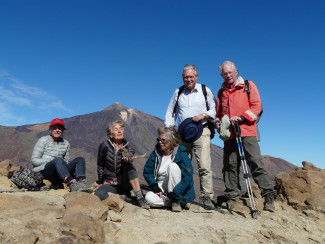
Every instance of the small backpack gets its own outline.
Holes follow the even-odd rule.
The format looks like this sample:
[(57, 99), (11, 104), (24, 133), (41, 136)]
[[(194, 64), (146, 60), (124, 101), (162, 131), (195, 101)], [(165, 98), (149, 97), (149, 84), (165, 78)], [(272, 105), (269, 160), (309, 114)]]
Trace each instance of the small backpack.
[(14, 183), (20, 188), (30, 188), (37, 187), (43, 184), (43, 177), (41, 173), (39, 172), (34, 172), (31, 170), (27, 168), (22, 167), (17, 171), (15, 172), (10, 180)]

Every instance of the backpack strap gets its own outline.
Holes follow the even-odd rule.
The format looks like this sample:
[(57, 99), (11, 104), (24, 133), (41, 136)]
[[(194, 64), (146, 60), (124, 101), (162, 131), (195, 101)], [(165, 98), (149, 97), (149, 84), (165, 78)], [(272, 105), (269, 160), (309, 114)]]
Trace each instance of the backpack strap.
[[(246, 94), (247, 92), (248, 99), (250, 99), (250, 97), (249, 84), (248, 80), (245, 80), (244, 83), (245, 83), (244, 87)], [(262, 115), (263, 111), (263, 107), (262, 106), (261, 111), (259, 115), (259, 117)], [(258, 119), (259, 121), (259, 118)]]
[(246, 81), (245, 79), (244, 84), (244, 89), (247, 94), (248, 98), (250, 98), (249, 84), (247, 79)]
[(173, 114), (176, 114), (176, 111), (178, 104), (179, 97), (183, 91), (185, 87), (185, 85), (184, 85), (180, 87), (179, 88), (178, 93), (175, 105), (173, 110)]
[(202, 86), (202, 91), (205, 98), (206, 106), (207, 112), (209, 109), (209, 108), (207, 100), (207, 94), (206, 87), (203, 83), (201, 86)]
[(217, 95), (219, 100), (219, 106), (220, 112), (222, 109), (222, 92), (223, 94), (222, 89), (220, 89)]
[[(178, 93), (175, 105), (173, 110), (173, 114), (177, 113), (176, 112), (176, 111), (178, 104), (179, 97), (184, 90), (185, 86), (184, 84), (183, 86), (179, 87)], [(207, 98), (207, 92), (206, 87), (203, 83), (201, 86), (202, 86), (202, 91), (205, 99), (206, 105), (206, 109), (209, 110), (209, 108)]]

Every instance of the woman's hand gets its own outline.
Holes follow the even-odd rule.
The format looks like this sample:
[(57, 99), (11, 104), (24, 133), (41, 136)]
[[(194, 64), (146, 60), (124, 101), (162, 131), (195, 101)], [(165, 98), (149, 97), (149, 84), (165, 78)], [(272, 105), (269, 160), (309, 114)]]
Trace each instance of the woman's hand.
[(159, 192), (154, 194), (158, 195), (160, 198), (161, 198), (163, 194), (161, 193), (163, 192)]
[(173, 201), (174, 201), (178, 198), (176, 194), (173, 192), (168, 192), (167, 195), (166, 200)]
[(131, 157), (132, 158), (124, 157), (123, 156), (123, 160), (126, 162), (131, 163), (133, 162), (133, 158)]

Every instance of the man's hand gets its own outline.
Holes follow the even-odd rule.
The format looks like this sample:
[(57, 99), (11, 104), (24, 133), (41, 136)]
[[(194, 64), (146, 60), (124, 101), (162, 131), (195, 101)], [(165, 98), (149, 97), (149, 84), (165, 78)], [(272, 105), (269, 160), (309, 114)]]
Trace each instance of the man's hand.
[(230, 118), (230, 121), (233, 126), (236, 122), (242, 122), (242, 121), (241, 117), (237, 116), (234, 116)]
[(193, 121), (198, 122), (199, 122), (199, 121), (204, 119), (204, 117), (201, 113), (200, 115), (197, 115), (192, 118)]

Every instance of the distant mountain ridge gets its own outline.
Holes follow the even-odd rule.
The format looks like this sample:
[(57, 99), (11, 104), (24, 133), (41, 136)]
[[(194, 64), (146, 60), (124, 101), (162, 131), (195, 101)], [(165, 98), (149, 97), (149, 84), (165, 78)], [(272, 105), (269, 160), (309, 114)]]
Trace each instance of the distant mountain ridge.
[[(99, 144), (103, 141), (107, 139), (106, 132), (107, 124), (111, 121), (118, 119), (122, 119), (125, 123), (125, 137), (134, 148), (137, 154), (142, 154), (146, 153), (146, 158), (137, 158), (134, 163), (138, 171), (140, 181), (144, 182), (142, 175), (143, 167), (147, 158), (154, 148), (156, 142), (157, 132), (157, 128), (164, 126), (163, 120), (135, 109), (128, 108), (119, 103), (115, 103), (101, 111), (69, 118), (64, 118), (67, 129), (64, 133), (64, 138), (70, 142), (71, 146), (71, 158), (79, 156), (85, 157), (87, 166), (87, 177), (90, 182), (94, 182), (97, 178), (97, 152)], [(16, 165), (26, 166), (32, 168), (30, 161), (33, 148), (38, 138), (49, 133), (48, 131), (49, 123), (27, 125), (12, 127), (0, 126), (0, 135), (4, 143), (0, 144), (0, 160), (10, 159)], [(217, 194), (223, 193), (224, 188), (222, 177), (222, 159), (223, 149), (212, 144), (211, 151), (214, 189)], [(269, 156), (263, 156), (263, 162), (273, 181), (275, 176), (278, 172), (288, 172), (293, 170), (297, 167), (282, 159)], [(193, 162), (196, 193), (199, 194), (199, 180), (196, 161)]]

